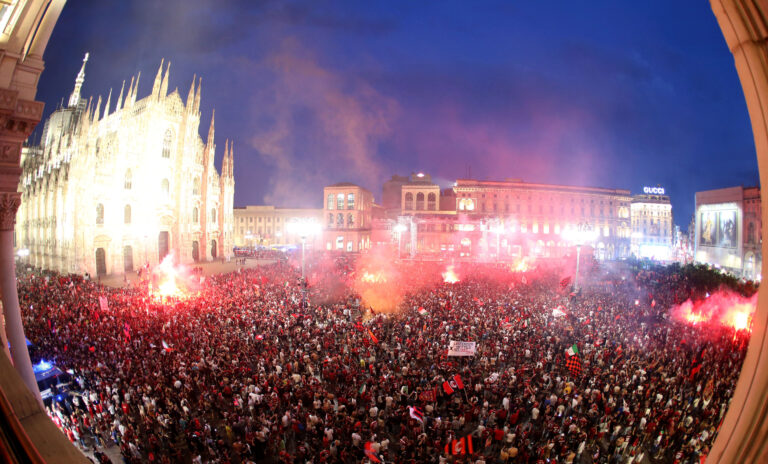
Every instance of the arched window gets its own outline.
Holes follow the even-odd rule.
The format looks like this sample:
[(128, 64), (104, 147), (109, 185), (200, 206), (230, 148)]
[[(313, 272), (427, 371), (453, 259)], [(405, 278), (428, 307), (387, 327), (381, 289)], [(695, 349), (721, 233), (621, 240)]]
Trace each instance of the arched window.
[(201, 182), (199, 177), (195, 177), (193, 181), (193, 185), (192, 189), (193, 191), (193, 195), (199, 195), (200, 193), (200, 184)]
[(334, 209), (334, 194), (328, 194), (327, 201), (327, 209), (331, 210)]
[(354, 219), (353, 214), (349, 213), (347, 216), (347, 226), (348, 228), (352, 228), (354, 225)]
[[(428, 210), (432, 210), (433, 211), (437, 209), (436, 206), (436, 197), (435, 193), (429, 193), (427, 198), (428, 204)], [(507, 206), (507, 212), (509, 209), (508, 204)]]
[(192, 223), (194, 224), (198, 224), (199, 222), (199, 212), (197, 207), (194, 207), (192, 211)]
[(163, 197), (166, 201), (169, 200), (170, 194), (169, 182), (168, 179), (162, 179), (161, 184), (161, 190)]
[(216, 223), (216, 210), (217, 209), (213, 208), (211, 210), (211, 223)]
[(173, 135), (172, 131), (169, 128), (165, 133), (163, 141), (162, 152), (162, 158), (170, 158)]
[(337, 226), (339, 227), (343, 227), (344, 225), (344, 216), (342, 213), (338, 213), (337, 216)]
[(404, 209), (407, 210), (412, 210), (413, 208), (413, 195), (410, 191), (405, 194), (405, 200)]
[(424, 193), (420, 192), (419, 192), (416, 197), (416, 209), (419, 210), (424, 210), (425, 202), (425, 198)]
[(99, 203), (96, 207), (96, 224), (99, 225), (103, 225), (104, 223), (104, 208), (103, 204)]
[(129, 190), (132, 188), (132, 173), (130, 169), (128, 169), (125, 174), (124, 185), (124, 189)]
[(124, 224), (130, 224), (131, 222), (131, 206), (129, 205), (125, 205), (124, 210)]

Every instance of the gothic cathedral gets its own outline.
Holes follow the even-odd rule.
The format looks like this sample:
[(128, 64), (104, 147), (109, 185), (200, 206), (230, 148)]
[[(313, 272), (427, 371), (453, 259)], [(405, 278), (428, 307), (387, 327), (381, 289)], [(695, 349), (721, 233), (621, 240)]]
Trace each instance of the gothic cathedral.
[(101, 97), (96, 101), (83, 99), (80, 94), (85, 76), (86, 54), (67, 105), (54, 111), (45, 123), (39, 145), (24, 147), (20, 185), (23, 200), (16, 219), (16, 249), (29, 254), (25, 261), (36, 267), (66, 273), (89, 273), (94, 276), (130, 272), (144, 263), (154, 265), (171, 253), (176, 262), (191, 263), (230, 256), (233, 245), (233, 146), (226, 141), (221, 175), (215, 169), (214, 116), (205, 143), (199, 135), (201, 83), (194, 78), (185, 103), (176, 89), (168, 95), (170, 61), (164, 71), (161, 62), (150, 96), (136, 100), (140, 75), (131, 81), (124, 97), (125, 81), (113, 109), (111, 90), (103, 109)]

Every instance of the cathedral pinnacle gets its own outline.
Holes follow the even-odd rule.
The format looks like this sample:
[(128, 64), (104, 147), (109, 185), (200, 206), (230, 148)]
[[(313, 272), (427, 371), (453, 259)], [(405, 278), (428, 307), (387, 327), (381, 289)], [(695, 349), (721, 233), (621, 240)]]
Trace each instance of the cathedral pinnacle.
[(200, 77), (198, 83), (198, 87), (195, 96), (193, 111), (195, 113), (199, 112), (200, 101), (201, 95), (202, 77)]
[(195, 95), (195, 82), (197, 78), (196, 74), (195, 74), (192, 81), (187, 98), (186, 103), (186, 107), (187, 111), (191, 111), (193, 108), (194, 101)]
[(152, 97), (158, 97), (162, 80), (163, 68), (164, 62), (164, 58), (163, 58), (158, 69), (154, 82), (152, 90)]
[(104, 113), (104, 117), (108, 116), (109, 114), (111, 101), (112, 89), (111, 87), (110, 89), (106, 103)]
[(162, 82), (160, 88), (160, 92), (159, 96), (161, 97), (165, 97), (167, 95), (167, 91), (169, 82), (170, 66), (171, 64), (170, 59), (167, 65), (166, 71), (162, 79)]
[(207, 145), (211, 147), (212, 147), (214, 143), (215, 129), (215, 108), (213, 111), (208, 134), (207, 141)]
[(115, 110), (117, 111), (121, 109), (123, 104), (123, 94), (124, 92), (125, 80), (123, 80), (119, 96), (117, 101)]
[(78, 105), (81, 98), (80, 94), (82, 85), (84, 81), (85, 73), (85, 67), (87, 62), (89, 58), (89, 54), (90, 53), (86, 52), (83, 61), (82, 66), (76, 78), (75, 86), (73, 91), (69, 99), (68, 107), (74, 107)]

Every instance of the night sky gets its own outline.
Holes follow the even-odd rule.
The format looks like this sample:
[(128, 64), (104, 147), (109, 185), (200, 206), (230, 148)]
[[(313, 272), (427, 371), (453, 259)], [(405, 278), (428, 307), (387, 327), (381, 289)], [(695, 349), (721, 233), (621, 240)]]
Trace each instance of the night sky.
[(83, 96), (118, 94), (122, 81), (141, 71), (140, 98), (149, 94), (161, 57), (172, 60), (169, 91), (177, 86), (185, 99), (194, 73), (203, 77), (201, 136), (206, 136), (212, 108), (216, 109), (217, 167), (227, 138), (235, 140), (235, 205), (272, 204), (279, 206), (322, 207), (322, 186), (343, 181), (359, 183), (371, 190), (380, 202), (381, 184), (393, 174), (430, 173), (444, 188), (468, 174), (479, 179), (521, 178), (526, 181), (629, 189), (638, 194), (644, 185), (662, 185), (672, 197), (676, 223), (687, 229), (697, 190), (758, 183), (756, 158), (747, 110), (732, 58), (706, 0), (686, 0), (557, 2), (413, 1), (346, 2), (223, 0), (71, 0), (66, 4), (45, 54), (46, 70), (41, 76), (38, 99), (46, 103), (46, 114), (68, 98), (85, 52), (90, 51)]

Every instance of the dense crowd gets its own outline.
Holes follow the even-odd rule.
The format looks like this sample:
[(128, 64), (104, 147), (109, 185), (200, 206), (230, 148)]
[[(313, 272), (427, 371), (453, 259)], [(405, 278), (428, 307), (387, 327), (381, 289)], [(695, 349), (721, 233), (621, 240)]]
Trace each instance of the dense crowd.
[[(119, 446), (125, 462), (435, 463), (456, 462), (470, 463), (698, 462), (708, 451), (728, 405), (745, 352), (748, 334), (717, 326), (694, 327), (669, 319), (669, 307), (696, 292), (695, 286), (678, 271), (603, 273), (576, 294), (558, 273), (514, 273), (495, 267), (464, 268), (460, 282), (416, 286), (405, 295), (397, 315), (371, 312), (345, 281), (354, 263), (344, 263), (325, 272), (339, 275), (342, 290), (302, 284), (295, 268), (284, 262), (205, 279), (198, 293), (186, 300), (158, 302), (141, 289), (109, 289), (78, 278), (27, 273), (19, 276), (19, 294), (28, 338), (35, 344), (36, 354), (74, 372), (77, 395), (49, 406), (49, 415), (78, 447)], [(476, 354), (466, 357), (448, 356), (449, 341), (476, 341)], [(569, 347), (581, 364), (581, 370), (567, 366)], [(99, 296), (108, 298), (106, 311), (99, 306)]]

